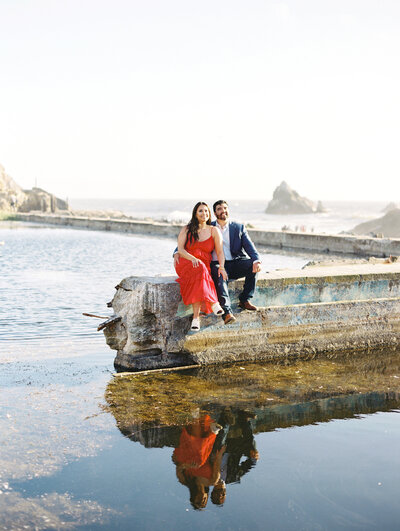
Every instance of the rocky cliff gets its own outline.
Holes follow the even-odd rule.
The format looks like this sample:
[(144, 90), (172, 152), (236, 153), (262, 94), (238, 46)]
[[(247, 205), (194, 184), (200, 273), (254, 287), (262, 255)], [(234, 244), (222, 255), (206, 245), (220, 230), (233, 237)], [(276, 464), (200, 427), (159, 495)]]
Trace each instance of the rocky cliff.
[(320, 212), (324, 212), (325, 210), (321, 202), (316, 206), (313, 201), (299, 195), (297, 191), (293, 190), (285, 181), (283, 181), (274, 191), (272, 200), (269, 203), (265, 212), (271, 214), (303, 214)]
[(6, 172), (4, 167), (0, 165), (0, 210), (7, 211), (13, 209), (16, 204), (22, 204), (25, 200), (26, 194), (22, 189)]
[(382, 211), (382, 213), (387, 213), (392, 210), (399, 208), (399, 205), (393, 202), (390, 202)]
[(68, 210), (68, 205), (66, 201), (62, 200), (40, 188), (34, 188), (30, 190), (23, 190), (6, 172), (3, 166), (0, 165), (0, 211), (11, 212), (29, 212), (33, 211), (48, 212), (55, 212), (59, 210)]
[(390, 210), (383, 216), (379, 218), (359, 224), (351, 231), (356, 234), (361, 235), (377, 235), (389, 238), (400, 238), (400, 211), (399, 207), (394, 209)]

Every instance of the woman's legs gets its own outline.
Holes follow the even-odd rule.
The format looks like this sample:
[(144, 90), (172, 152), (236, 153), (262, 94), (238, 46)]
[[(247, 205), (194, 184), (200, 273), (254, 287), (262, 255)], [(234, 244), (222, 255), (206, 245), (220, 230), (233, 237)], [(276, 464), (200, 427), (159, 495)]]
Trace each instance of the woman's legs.
[(193, 310), (193, 317), (194, 319), (199, 318), (200, 312), (201, 302), (197, 302), (192, 304)]

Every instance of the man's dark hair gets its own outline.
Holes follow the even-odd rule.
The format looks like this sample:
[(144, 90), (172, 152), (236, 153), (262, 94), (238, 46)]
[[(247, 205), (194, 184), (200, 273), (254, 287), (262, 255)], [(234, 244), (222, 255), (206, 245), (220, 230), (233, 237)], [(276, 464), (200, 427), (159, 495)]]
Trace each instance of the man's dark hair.
[(220, 200), (216, 201), (213, 205), (213, 210), (215, 214), (217, 206), (221, 205), (222, 204), (227, 204), (225, 205), (229, 206), (227, 202), (228, 201), (222, 200)]

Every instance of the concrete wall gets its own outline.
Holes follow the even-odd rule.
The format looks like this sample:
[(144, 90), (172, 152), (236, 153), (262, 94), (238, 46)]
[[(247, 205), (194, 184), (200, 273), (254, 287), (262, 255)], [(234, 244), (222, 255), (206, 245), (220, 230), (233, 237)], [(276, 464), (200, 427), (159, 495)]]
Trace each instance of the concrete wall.
[(266, 245), (279, 248), (300, 249), (306, 249), (309, 251), (319, 253), (327, 253), (350, 254), (361, 256), (367, 256), (386, 257), (391, 255), (395, 256), (400, 255), (400, 240), (385, 238), (377, 238), (357, 236), (332, 235), (322, 234), (273, 231), (266, 231), (251, 229), (249, 231), (254, 242), (260, 245)]
[[(293, 249), (304, 250), (315, 253), (328, 253), (365, 256), (387, 257), (391, 255), (396, 256), (400, 255), (400, 240), (396, 239), (333, 235), (275, 231), (269, 231), (253, 229), (249, 229), (249, 233), (256, 245), (284, 249)], [(158, 236), (177, 237), (182, 225), (173, 225), (165, 223), (85, 217), (46, 215), (32, 213), (25, 214), (20, 213), (16, 214), (18, 220), (94, 230), (104, 230)]]
[[(122, 319), (104, 330), (108, 345), (118, 351), (115, 361), (117, 369), (134, 370), (194, 364), (203, 364), (316, 355), (320, 353), (343, 351), (357, 351), (398, 345), (400, 341), (400, 263), (314, 269), (265, 275), (258, 282), (257, 298), (262, 307), (256, 312), (236, 312), (237, 321), (227, 326), (216, 316), (201, 316), (201, 331), (193, 334), (189, 331), (191, 319), (190, 309), (182, 306), (178, 284), (172, 278), (158, 277), (149, 278), (129, 277), (120, 282), (112, 302), (114, 313)], [(233, 282), (232, 296), (236, 298), (243, 281)]]

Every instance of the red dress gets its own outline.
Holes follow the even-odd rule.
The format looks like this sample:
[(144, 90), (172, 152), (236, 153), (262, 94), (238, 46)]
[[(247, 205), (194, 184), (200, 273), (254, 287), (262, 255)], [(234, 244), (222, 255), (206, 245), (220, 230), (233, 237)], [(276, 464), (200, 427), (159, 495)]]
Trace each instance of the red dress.
[(175, 267), (178, 277), (177, 281), (180, 285), (182, 298), (185, 305), (189, 305), (197, 302), (201, 302), (201, 310), (205, 313), (212, 313), (211, 305), (218, 302), (218, 299), (214, 283), (212, 279), (210, 270), (211, 254), (215, 246), (213, 236), (203, 241), (196, 241), (192, 243), (186, 243), (185, 250), (200, 260), (198, 267), (194, 267), (190, 260), (180, 257), (179, 262)]

